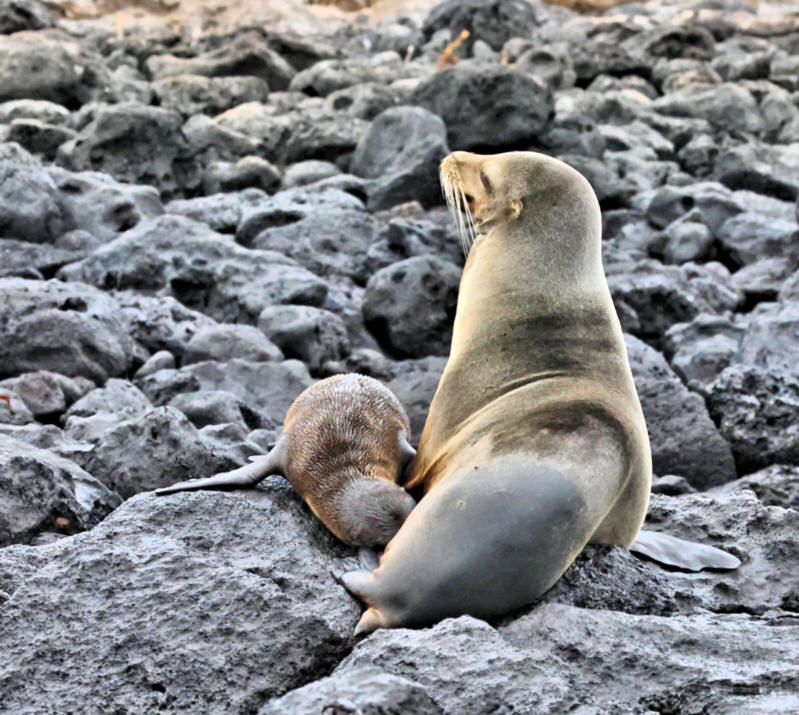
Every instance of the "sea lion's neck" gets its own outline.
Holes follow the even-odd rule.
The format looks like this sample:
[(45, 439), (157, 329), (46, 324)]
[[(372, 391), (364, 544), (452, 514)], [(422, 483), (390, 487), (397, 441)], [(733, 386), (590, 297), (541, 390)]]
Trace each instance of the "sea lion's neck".
[(601, 264), (599, 226), (575, 221), (573, 229), (588, 232), (555, 242), (554, 236), (563, 236), (563, 217), (548, 215), (510, 227), (499, 227), (482, 236), (472, 248), (464, 271), (455, 321), (450, 361), (480, 362), (482, 353), (500, 351), (507, 355), (497, 378), (511, 382), (540, 374), (559, 373), (576, 374), (596, 369), (596, 363), (608, 363), (607, 354), (619, 351), (622, 337)]

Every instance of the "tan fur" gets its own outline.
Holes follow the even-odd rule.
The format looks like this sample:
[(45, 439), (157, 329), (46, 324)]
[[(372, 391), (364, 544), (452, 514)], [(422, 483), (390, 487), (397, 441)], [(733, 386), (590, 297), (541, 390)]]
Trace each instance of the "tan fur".
[(651, 478), (651, 459), (646, 428), (626, 354), (623, 338), (601, 263), (601, 217), (596, 197), (587, 179), (562, 162), (530, 151), (484, 156), (457, 151), (441, 162), (441, 183), (468, 254), (461, 281), (449, 359), (431, 405), (407, 486), (422, 488), (424, 496), (390, 543), (376, 571), (345, 574), (344, 583), (369, 606), (355, 632), (362, 633), (381, 627), (419, 625), (463, 613), (483, 618), (501, 615), (535, 600), (558, 579), (589, 540), (630, 546), (644, 521)]

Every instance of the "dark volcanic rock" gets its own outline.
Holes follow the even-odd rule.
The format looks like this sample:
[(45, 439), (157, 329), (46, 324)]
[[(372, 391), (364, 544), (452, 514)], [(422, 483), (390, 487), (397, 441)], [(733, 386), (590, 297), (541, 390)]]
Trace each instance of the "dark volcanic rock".
[(438, 167), (441, 161), (449, 152), (446, 141), (447, 131), (440, 117), (420, 107), (401, 106), (386, 110), (374, 120), (356, 148), (350, 166), (351, 173), (374, 180), (368, 186), (369, 208), (377, 210), (416, 199), (425, 205), (440, 203), (441, 190), (438, 179)]
[(430, 405), (447, 362), (446, 357), (430, 357), (413, 360), (406, 360), (394, 364), (393, 368), (394, 376), (388, 383), (388, 387), (397, 397), (403, 405), (410, 419), (413, 443), (418, 443), (429, 409)]
[(237, 231), (237, 241), (245, 246), (270, 252), (276, 252), (295, 260), (308, 270), (320, 276), (333, 276), (346, 275), (361, 282), (365, 281), (368, 274), (364, 265), (367, 252), (377, 235), (379, 224), (372, 215), (362, 210), (329, 208), (321, 206), (314, 210), (312, 203), (307, 207), (276, 206), (252, 213), (244, 220)]
[(799, 144), (773, 145), (753, 141), (718, 152), (713, 175), (721, 182), (732, 189), (746, 189), (760, 192), (786, 200), (796, 200), (799, 195)]
[(153, 90), (159, 105), (165, 109), (176, 111), (186, 116), (202, 113), (214, 115), (249, 101), (265, 101), (268, 95), (268, 85), (262, 80), (256, 77), (205, 77), (200, 75), (182, 74), (168, 77), (153, 83)]
[(112, 176), (98, 172), (85, 172), (75, 173), (56, 167), (48, 167), (47, 172), (53, 179), (60, 192), (60, 199), (71, 218), (72, 225), (76, 228), (87, 232), (103, 243), (110, 241), (121, 233), (135, 226), (144, 219), (157, 217), (164, 212), (158, 191), (152, 186), (134, 185), (118, 182)]
[[(49, 548), (46, 562), (24, 566), (25, 577), (12, 580), (12, 597), (4, 606), (4, 646), (0, 661), (0, 689), (5, 709), (24, 710), (32, 703), (49, 710), (92, 709), (137, 712), (163, 708), (169, 711), (210, 710), (221, 713), (254, 712), (266, 700), (328, 672), (351, 647), (351, 634), (360, 608), (328, 572), (340, 548), (283, 480), (271, 479), (265, 489), (234, 493), (196, 492), (161, 498), (146, 494), (129, 501), (89, 534)], [(18, 564), (16, 552), (7, 557), (0, 552), (0, 564)]]
[(124, 103), (100, 108), (93, 120), (81, 130), (77, 137), (59, 148), (58, 164), (75, 171), (91, 170), (110, 174), (119, 180), (156, 186), (167, 196), (198, 185), (197, 169), (190, 155), (189, 145), (181, 130), (181, 116), (175, 112), (134, 103)]
[(84, 460), (84, 466), (102, 482), (126, 498), (138, 493), (197, 477), (207, 476), (235, 465), (219, 458), (205, 442), (185, 415), (172, 407), (156, 407), (131, 420), (120, 423), (100, 436), (93, 451)]
[(166, 350), (178, 357), (182, 356), (189, 340), (200, 330), (216, 326), (216, 321), (204, 314), (186, 307), (172, 296), (156, 296), (140, 295), (130, 291), (119, 291), (114, 294), (120, 306), (122, 316), (132, 337), (141, 345), (151, 352)]
[(483, 0), (446, 0), (433, 8), (427, 16), (422, 26), (422, 31), (428, 39), (435, 33), (443, 29), (449, 29), (453, 40), (464, 29), (470, 32), (469, 45), (480, 39), (495, 51), (501, 50), (507, 41), (515, 37), (529, 37), (539, 23), (538, 17), (539, 11), (525, 0), (491, 0), (487, 2)]
[(460, 269), (448, 261), (432, 256), (420, 256), (395, 263), (377, 272), (368, 281), (363, 302), (363, 316), (367, 327), (385, 349), (401, 357), (417, 357), (448, 354), (460, 278)]
[(740, 473), (747, 473), (774, 463), (799, 464), (799, 381), (792, 373), (772, 372), (753, 366), (734, 365), (725, 369), (708, 388), (708, 407), (722, 434), (731, 445)]
[(38, 243), (51, 243), (63, 233), (73, 227), (72, 219), (54, 182), (43, 170), (40, 163), (18, 145), (13, 143), (0, 145), (0, 237), (18, 239)]
[(166, 215), (157, 219), (143, 222), (80, 262), (61, 269), (60, 276), (67, 280), (79, 280), (107, 288), (150, 290), (167, 289), (175, 298), (188, 307), (199, 310), (222, 322), (254, 322), (265, 305), (277, 303), (296, 303), (318, 305), (323, 302), (327, 292), (327, 286), (319, 279), (289, 259), (277, 253), (244, 249), (202, 224), (173, 215)]
[(420, 684), (401, 677), (394, 676), (378, 668), (363, 666), (337, 673), (292, 691), (279, 698), (273, 699), (258, 711), (259, 715), (282, 715), (288, 712), (298, 715), (314, 715), (327, 712), (359, 712), (379, 714), (398, 713), (422, 713), (434, 715), (445, 712)]
[(764, 506), (776, 506), (799, 511), (799, 466), (791, 465), (774, 465), (710, 490), (714, 494), (728, 494), (746, 489), (753, 491)]
[[(769, 624), (740, 614), (724, 615), (709, 614), (663, 617), (589, 610), (557, 604), (545, 604), (499, 630), (508, 646), (533, 654), (537, 665), (553, 675), (569, 672), (569, 693), (583, 706), (608, 710), (610, 705), (620, 712), (674, 711), (697, 711), (742, 712), (751, 706), (755, 712), (769, 709), (769, 702), (790, 708), (799, 704), (794, 692), (799, 666), (792, 641), (799, 635), (799, 627), (790, 622)], [(413, 668), (403, 668), (407, 677), (414, 678)]]
[(15, 99), (38, 99), (54, 101), (72, 108), (79, 106), (87, 98), (84, 90), (80, 85), (80, 78), (75, 62), (60, 42), (44, 38), (37, 33), (22, 33), (11, 36), (0, 35), (0, 101)]
[(430, 628), (417, 630), (395, 629), (378, 631), (356, 645), (352, 652), (334, 672), (334, 677), (344, 677), (352, 669), (369, 665), (378, 667), (395, 676), (405, 678), (421, 685), (445, 711), (474, 715), (493, 711), (522, 712), (551, 712), (568, 709), (575, 700), (563, 672), (556, 673), (554, 667), (546, 675), (533, 648), (511, 645), (500, 633), (483, 621), (466, 616), (456, 619), (447, 619)]
[(46, 6), (37, 0), (0, 0), (0, 34), (10, 34), (26, 30), (37, 30), (53, 26), (52, 16)]
[(449, 146), (456, 150), (498, 151), (502, 148), (532, 143), (547, 123), (553, 104), (552, 97), (548, 88), (534, 77), (501, 65), (464, 62), (437, 72), (419, 85), (408, 100), (408, 104), (417, 104), (440, 116), (447, 127)]
[(86, 251), (79, 251), (65, 250), (51, 246), (10, 239), (0, 239), (0, 277), (15, 276), (26, 278), (39, 278), (45, 276), (51, 277), (59, 267), (85, 257)]
[(150, 56), (146, 62), (146, 67), (152, 79), (161, 79), (178, 75), (202, 75), (208, 77), (218, 77), (253, 76), (262, 79), (271, 90), (285, 90), (295, 73), (294, 69), (279, 54), (269, 47), (265, 38), (257, 30), (243, 33), (226, 42), (220, 47), (197, 57), (185, 58), (167, 54)]
[[(187, 342), (182, 362), (183, 365), (210, 360), (222, 361), (237, 358), (253, 362), (268, 361), (279, 361), (284, 358), (280, 349), (264, 335), (262, 331), (252, 326), (233, 324), (222, 324), (201, 329)], [(281, 308), (291, 308), (296, 306), (281, 306)]]
[(661, 474), (679, 474), (685, 476), (694, 487), (705, 488), (729, 481), (737, 477), (730, 448), (711, 420), (701, 396), (688, 390), (671, 370), (663, 357), (648, 345), (628, 335), (626, 339), (628, 355), (650, 435), (654, 472)]
[(253, 412), (263, 416), (264, 421), (282, 422), (285, 413), (296, 397), (313, 382), (306, 367), (298, 360), (288, 360), (281, 362), (264, 362), (254, 363), (239, 359), (234, 359), (224, 363), (209, 361), (187, 366), (177, 370), (162, 370), (137, 381), (143, 392), (157, 405), (165, 405), (177, 394), (200, 390), (209, 391), (228, 391), (244, 402)]
[(799, 511), (781, 506), (766, 506), (744, 485), (737, 492), (726, 485), (710, 492), (678, 496), (652, 495), (645, 527), (667, 533), (679, 538), (715, 546), (733, 554), (741, 560), (741, 567), (732, 571), (668, 572), (670, 586), (677, 589), (680, 599), (693, 600), (718, 613), (748, 613), (761, 615), (775, 608), (795, 612), (799, 589), (799, 574), (795, 569), (799, 548), (795, 535), (799, 526)]
[(131, 361), (132, 343), (119, 312), (119, 307), (111, 297), (91, 286), (80, 284), (66, 284), (59, 281), (31, 281), (15, 278), (0, 279), (0, 377), (12, 376), (25, 371), (48, 370), (69, 376), (82, 376), (100, 382), (125, 372)]
[(324, 363), (331, 360), (336, 361), (344, 358), (350, 353), (351, 349), (345, 324), (340, 317), (329, 311), (308, 306), (271, 306), (264, 309), (258, 320), (258, 327), (287, 357), (300, 359), (313, 371), (318, 371)]
[(91, 528), (122, 502), (120, 498), (79, 466), (49, 451), (33, 447), (26, 443), (0, 434), (0, 543), (0, 547), (13, 543), (24, 543), (43, 531), (59, 531), (66, 534), (73, 534)]

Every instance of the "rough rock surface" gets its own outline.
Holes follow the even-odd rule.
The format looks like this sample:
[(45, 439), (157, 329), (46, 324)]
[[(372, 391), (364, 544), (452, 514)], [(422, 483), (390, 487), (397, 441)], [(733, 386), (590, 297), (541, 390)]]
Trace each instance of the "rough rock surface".
[[(712, 713), (799, 712), (799, 510), (799, 203), (799, 18), (789, 1), (687, 0), (620, 4), (561, 0), (416, 0), (410, 3), (336, 0), (337, 8), (297, 0), (228, 2), (0, 0), (0, 624), (0, 712), (481, 713), (491, 712)], [(355, 644), (351, 635), (361, 607), (334, 579), (356, 556), (330, 536), (284, 481), (272, 477), (256, 490), (155, 497), (142, 491), (236, 467), (275, 445), (287, 407), (315, 379), (350, 370), (388, 384), (408, 412), (416, 445), (446, 361), (464, 257), (437, 182), (438, 162), (451, 150), (536, 150), (558, 157), (586, 175), (603, 211), (603, 260), (651, 436), (655, 475), (646, 527), (723, 548), (742, 560), (738, 570), (688, 573), (662, 567), (619, 546), (589, 545), (541, 601), (489, 624), (466, 616), (413, 631), (376, 632)]]
[[(360, 609), (329, 574), (339, 548), (282, 480), (275, 480), (266, 489), (246, 493), (184, 494), (162, 499), (146, 494), (129, 501), (92, 532), (48, 546), (42, 563), (22, 578), (4, 605), (4, 648), (0, 660), (0, 687), (5, 708), (22, 712), (32, 704), (48, 710), (89, 709), (136, 711), (211, 709), (220, 713), (254, 711), (267, 699), (302, 684), (320, 671), (330, 670), (351, 647), (351, 634)], [(64, 617), (49, 617), (55, 609)]]

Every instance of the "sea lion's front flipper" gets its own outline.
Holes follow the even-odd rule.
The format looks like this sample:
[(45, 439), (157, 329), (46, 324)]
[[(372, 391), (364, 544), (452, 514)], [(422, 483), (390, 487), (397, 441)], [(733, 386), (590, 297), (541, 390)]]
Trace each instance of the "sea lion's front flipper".
[(404, 485), (410, 476), (410, 469), (416, 454), (415, 448), (410, 444), (405, 436), (401, 434), (399, 442), (399, 458), (398, 481), (399, 485)]
[(685, 540), (660, 532), (641, 530), (629, 551), (643, 555), (659, 563), (676, 568), (692, 571), (699, 571), (706, 568), (723, 569), (727, 570), (739, 568), (741, 562), (738, 558), (720, 549), (707, 545)]
[(235, 470), (218, 474), (208, 478), (192, 480), (178, 483), (171, 486), (155, 490), (156, 494), (160, 496), (182, 491), (189, 491), (209, 489), (214, 490), (220, 490), (254, 486), (268, 476), (274, 474), (284, 474), (284, 462), (285, 454), (284, 441), (282, 436), (270, 452)]

